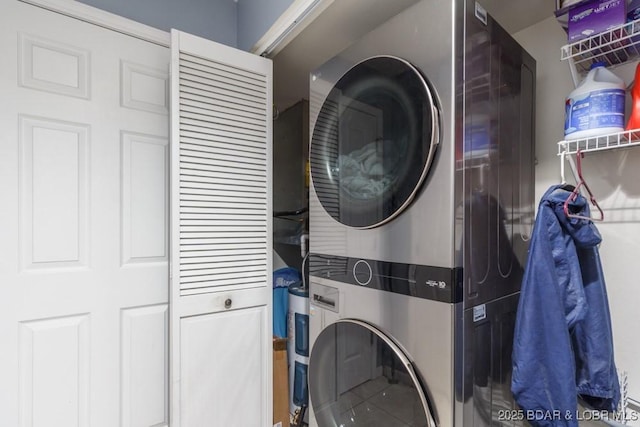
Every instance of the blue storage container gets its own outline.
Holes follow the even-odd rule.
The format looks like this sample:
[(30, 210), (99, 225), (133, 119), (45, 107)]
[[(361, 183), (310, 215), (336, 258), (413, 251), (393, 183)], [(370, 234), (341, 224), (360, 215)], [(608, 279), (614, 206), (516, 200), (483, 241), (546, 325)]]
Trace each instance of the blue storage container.
[(287, 319), (289, 308), (289, 287), (301, 284), (301, 276), (299, 271), (295, 268), (285, 267), (277, 270), (273, 272), (273, 335), (282, 338), (287, 338), (288, 325), (287, 324)]
[(295, 363), (294, 375), (293, 396), (293, 403), (298, 406), (308, 406), (308, 390), (307, 377), (308, 365), (297, 361)]
[(308, 337), (309, 331), (309, 314), (295, 313), (295, 343), (294, 347), (296, 353), (306, 357), (310, 356), (309, 355), (309, 341)]

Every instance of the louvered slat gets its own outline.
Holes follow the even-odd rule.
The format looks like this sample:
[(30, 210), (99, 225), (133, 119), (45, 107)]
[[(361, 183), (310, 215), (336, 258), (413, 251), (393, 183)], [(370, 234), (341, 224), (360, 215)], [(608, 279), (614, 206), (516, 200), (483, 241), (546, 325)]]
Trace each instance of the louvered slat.
[(248, 191), (260, 191), (264, 192), (264, 186), (256, 182), (243, 181), (234, 183), (233, 181), (224, 179), (214, 180), (206, 177), (201, 181), (195, 181), (196, 177), (189, 175), (182, 175), (182, 188), (219, 188), (224, 189), (231, 185), (231, 188), (238, 187), (241, 189), (246, 189)]
[(224, 180), (231, 179), (241, 182), (245, 185), (258, 184), (264, 185), (264, 175), (240, 175), (233, 173), (226, 173), (221, 171), (217, 171), (214, 173), (204, 170), (187, 168), (184, 163), (180, 175), (184, 182), (191, 182), (201, 176), (202, 182), (208, 182), (212, 179)]
[(261, 240), (254, 237), (243, 238), (236, 236), (232, 237), (228, 238), (223, 237), (212, 239), (208, 242), (200, 242), (196, 244), (192, 241), (183, 243), (180, 247), (180, 253), (184, 254), (184, 257), (190, 257), (198, 253), (208, 251), (224, 251), (230, 249), (248, 247), (252, 248), (263, 247), (267, 239)]
[(211, 172), (214, 174), (217, 172), (237, 173), (241, 177), (245, 176), (250, 177), (260, 177), (265, 180), (266, 175), (263, 171), (257, 170), (240, 170), (231, 166), (223, 164), (213, 165), (213, 166), (197, 162), (197, 159), (189, 159), (188, 158), (180, 160), (181, 167), (196, 171)]
[(255, 82), (266, 89), (267, 78), (264, 74), (243, 68), (237, 67), (233, 65), (220, 62), (183, 52), (180, 52), (180, 58), (182, 59), (181, 63), (193, 63), (205, 66), (210, 72), (214, 73), (216, 72), (225, 73), (235, 79)]
[(251, 169), (263, 170), (261, 168), (265, 162), (264, 158), (249, 156), (243, 153), (243, 157), (239, 158), (236, 151), (235, 156), (231, 153), (224, 154), (220, 153), (212, 153), (205, 151), (198, 151), (183, 149), (181, 151), (181, 158), (185, 161), (195, 162), (205, 164), (221, 164), (223, 161), (225, 165), (229, 162), (234, 163), (241, 163), (245, 165), (250, 165)]
[(263, 271), (265, 259), (255, 258), (248, 260), (236, 260), (229, 262), (220, 261), (211, 263), (191, 264), (181, 264), (181, 275), (184, 277), (191, 277), (207, 275), (213, 275), (229, 273), (233, 273), (238, 267), (242, 267), (243, 272), (252, 271)]
[(192, 106), (187, 103), (181, 106), (181, 110), (185, 113), (185, 118), (189, 113), (197, 117), (224, 119), (244, 127), (249, 125), (255, 128), (255, 129), (264, 130), (265, 126), (264, 120), (259, 117), (254, 117), (244, 114), (240, 111), (236, 112), (228, 112), (223, 109), (207, 109), (197, 106)]
[(221, 112), (225, 114), (236, 114), (243, 115), (250, 119), (259, 119), (263, 118), (264, 114), (261, 109), (258, 112), (250, 111), (246, 109), (228, 102), (220, 102), (207, 97), (200, 97), (196, 95), (191, 96), (190, 94), (185, 93), (182, 99), (182, 108), (190, 108), (192, 107), (200, 109), (200, 111), (210, 111)]
[(217, 283), (219, 282), (226, 285), (233, 284), (241, 284), (246, 280), (250, 280), (254, 281), (260, 278), (264, 279), (265, 270), (253, 271), (248, 271), (243, 268), (241, 272), (236, 271), (225, 274), (214, 274), (191, 277), (181, 277), (182, 289), (201, 288), (208, 287), (206, 288), (211, 288), (213, 283), (219, 284)]
[(207, 251), (204, 255), (201, 253), (197, 256), (187, 256), (186, 252), (181, 265), (198, 264), (203, 264), (229, 260), (230, 259), (237, 259), (234, 257), (249, 255), (257, 259), (262, 259), (263, 252), (258, 251), (255, 249), (226, 249), (223, 253), (218, 253), (214, 251)]
[(256, 109), (261, 109), (261, 102), (251, 94), (229, 90), (221, 84), (213, 84), (209, 85), (190, 79), (188, 75), (186, 78), (181, 79), (181, 86), (188, 88), (190, 92), (195, 94), (212, 97), (214, 99), (233, 99), (235, 102), (247, 105)]
[(215, 94), (210, 92), (204, 93), (196, 88), (193, 88), (189, 86), (180, 86), (181, 95), (185, 95), (183, 99), (193, 99), (214, 105), (220, 105), (229, 106), (229, 110), (245, 110), (251, 113), (260, 114), (264, 114), (265, 111), (260, 104), (236, 98), (219, 93)]
[(179, 79), (180, 95), (180, 150), (179, 209), (180, 223), (179, 267), (181, 295), (194, 295), (234, 287), (253, 287), (265, 283), (268, 259), (268, 202), (267, 171), (268, 113), (266, 76), (226, 64), (182, 53), (180, 57)]
[[(225, 136), (208, 134), (203, 134), (201, 133), (188, 131), (183, 129), (181, 133), (184, 142), (215, 145), (227, 145), (236, 146), (238, 141), (237, 136), (230, 138)], [(263, 149), (261, 141), (254, 142), (246, 139), (243, 142), (242, 146), (237, 147), (237, 149), (242, 151), (261, 150)]]
[(196, 135), (212, 137), (221, 138), (229, 138), (239, 143), (246, 141), (250, 143), (262, 143), (264, 136), (249, 135), (236, 133), (233, 129), (228, 130), (212, 127), (204, 127), (191, 125), (182, 123), (181, 126), (181, 131), (186, 132), (192, 132)]

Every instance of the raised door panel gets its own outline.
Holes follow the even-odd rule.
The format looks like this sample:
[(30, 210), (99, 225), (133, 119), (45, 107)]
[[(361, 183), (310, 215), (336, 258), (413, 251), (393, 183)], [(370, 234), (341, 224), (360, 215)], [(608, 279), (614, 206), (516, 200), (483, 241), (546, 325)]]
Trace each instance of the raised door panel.
[(250, 426), (264, 425), (267, 414), (267, 401), (269, 397), (264, 394), (268, 372), (269, 363), (264, 352), (267, 323), (267, 307), (263, 306), (221, 312), (183, 318), (180, 323), (182, 344), (181, 353), (181, 425), (185, 427), (245, 425)]
[(87, 314), (59, 318), (22, 322), (19, 329), (19, 373), (20, 379), (19, 390), (21, 425), (27, 427), (48, 425), (52, 426), (89, 427), (89, 409), (88, 392), (90, 385), (90, 319)]
[(120, 396), (121, 404), (121, 427), (151, 426), (158, 427), (168, 426), (168, 304), (128, 308), (121, 311), (121, 392)]
[(19, 82), (22, 86), (69, 96), (90, 99), (91, 54), (89, 49), (78, 48), (77, 46), (30, 34), (20, 33), (18, 37), (19, 41)]
[(89, 168), (89, 125), (21, 115), (19, 119), (20, 125), (20, 205), (22, 213), (21, 229), (22, 241), (22, 269), (28, 270), (41, 268), (80, 267), (87, 265), (88, 182)]
[(122, 188), (122, 264), (165, 261), (168, 257), (168, 160), (168, 139), (147, 135), (123, 132), (121, 136)]

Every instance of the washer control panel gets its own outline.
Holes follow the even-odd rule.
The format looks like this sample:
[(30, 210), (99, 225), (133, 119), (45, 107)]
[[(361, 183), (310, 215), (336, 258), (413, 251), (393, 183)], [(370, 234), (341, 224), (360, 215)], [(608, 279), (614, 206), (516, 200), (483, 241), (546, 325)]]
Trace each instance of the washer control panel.
[(362, 259), (316, 254), (311, 254), (309, 260), (309, 272), (310, 276), (320, 277), (349, 284), (422, 298), (446, 302), (458, 302), (462, 300), (462, 272), (460, 268), (448, 268)]
[(354, 265), (352, 272), (356, 282), (360, 285), (366, 286), (370, 283), (373, 276), (372, 268), (369, 263), (365, 260), (357, 260)]

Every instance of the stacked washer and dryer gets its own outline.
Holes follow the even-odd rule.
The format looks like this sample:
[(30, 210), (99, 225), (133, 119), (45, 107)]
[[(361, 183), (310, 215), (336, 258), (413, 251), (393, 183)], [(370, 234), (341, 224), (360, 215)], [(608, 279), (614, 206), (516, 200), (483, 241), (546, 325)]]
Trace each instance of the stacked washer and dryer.
[(312, 183), (310, 194), (310, 355), (308, 371), (311, 426), (490, 426), (512, 424), (506, 411), (515, 408), (510, 390), (512, 338), (521, 279), (534, 218), (534, 121), (535, 61), (488, 15), (480, 3), (470, 0), (422, 0), (377, 28), (311, 74), (310, 120), (312, 130), (310, 152)]

